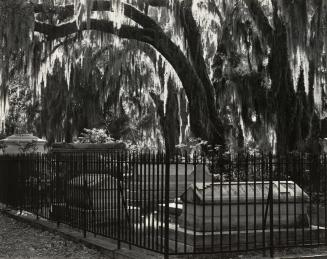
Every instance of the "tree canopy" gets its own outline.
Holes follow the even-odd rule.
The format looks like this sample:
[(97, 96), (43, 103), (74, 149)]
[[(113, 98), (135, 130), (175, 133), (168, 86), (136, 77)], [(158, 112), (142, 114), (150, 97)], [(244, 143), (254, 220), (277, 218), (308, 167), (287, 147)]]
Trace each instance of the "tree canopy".
[[(43, 129), (39, 134), (48, 135), (50, 131), (62, 130), (68, 141), (84, 127), (111, 125), (111, 130), (117, 137), (136, 138), (136, 132), (141, 132), (137, 139), (148, 139), (170, 148), (192, 136), (236, 150), (254, 143), (257, 149), (276, 149), (281, 152), (304, 148), (319, 138), (320, 132), (312, 128), (316, 121), (325, 118), (326, 45), (327, 5), (323, 0), (300, 0), (294, 1), (272, 0), (201, 0), (101, 0), (46, 0), (37, 2), (24, 0), (1, 0), (0, 5), (0, 29), (1, 45), (0, 50), (1, 114), (5, 114), (8, 109), (8, 91), (10, 83), (18, 72), (23, 71), (27, 74), (36, 99), (44, 99), (40, 118)], [(113, 120), (118, 120), (121, 127), (114, 126)]]

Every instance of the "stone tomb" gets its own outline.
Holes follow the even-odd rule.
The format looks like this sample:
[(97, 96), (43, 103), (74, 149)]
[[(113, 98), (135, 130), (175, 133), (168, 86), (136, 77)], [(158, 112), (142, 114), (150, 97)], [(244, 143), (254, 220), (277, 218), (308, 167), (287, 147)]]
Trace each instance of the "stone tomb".
[(26, 153), (24, 154), (33, 153), (45, 153), (46, 151), (45, 146), (47, 142), (46, 140), (37, 137), (32, 134), (16, 134), (8, 137), (4, 139), (0, 140), (0, 144), (4, 145), (3, 152), (5, 154), (17, 154)]
[[(270, 224), (270, 218), (268, 198), (269, 186), (269, 181), (265, 182), (238, 182), (229, 182), (209, 184), (201, 184), (191, 185), (181, 197), (183, 204), (183, 210), (179, 220), (180, 226), (189, 229), (199, 231), (215, 231), (257, 229), (269, 228)], [(287, 227), (291, 228), (307, 226), (308, 222), (307, 209), (308, 195), (296, 184), (292, 181), (274, 181), (272, 185), (273, 195), (273, 223), (274, 227), (282, 228)], [(265, 213), (267, 216), (265, 221)]]
[[(202, 184), (190, 185), (185, 193), (180, 196), (183, 202), (182, 212), (177, 221), (171, 220), (169, 224), (169, 249), (173, 252), (181, 252), (228, 251), (232, 250), (260, 248), (270, 246), (270, 216), (268, 199), (269, 187), (269, 182), (257, 182), (228, 182), (209, 184)], [(326, 229), (308, 225), (308, 195), (296, 184), (292, 181), (274, 181), (272, 198), (273, 206), (273, 232), (274, 243), (281, 246), (285, 243), (292, 244), (301, 244), (317, 238), (323, 238)], [(266, 224), (262, 224), (267, 210)]]
[[(106, 209), (116, 207), (118, 206), (118, 202), (122, 203), (122, 198), (118, 199), (117, 195), (119, 188), (123, 188), (116, 178), (109, 175), (103, 174), (86, 174), (85, 176), (83, 175), (74, 178), (68, 182), (68, 186), (66, 195), (68, 204), (74, 206), (97, 209)], [(87, 185), (85, 189), (84, 183)]]
[(85, 217), (90, 224), (101, 225), (116, 222), (119, 220), (133, 220), (130, 215), (134, 215), (138, 209), (127, 205), (126, 192), (122, 183), (112, 176), (103, 174), (87, 174), (75, 177), (68, 182), (65, 194), (65, 204), (56, 207), (56, 211), (55, 215), (71, 220), (83, 219)]

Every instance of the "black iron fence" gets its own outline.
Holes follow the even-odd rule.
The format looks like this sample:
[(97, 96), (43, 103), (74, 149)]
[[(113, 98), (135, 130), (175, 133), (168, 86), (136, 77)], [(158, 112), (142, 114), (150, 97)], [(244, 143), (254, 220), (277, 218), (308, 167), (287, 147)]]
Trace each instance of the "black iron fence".
[(110, 152), (98, 152), (68, 152), (42, 155), (38, 154), (10, 156), (6, 155), (0, 156), (0, 202), (17, 210), (30, 212), (40, 217), (83, 230), (85, 236), (89, 232), (117, 240), (118, 246), (124, 243), (166, 254), (225, 253), (258, 250), (273, 252), (275, 248), (327, 245), (327, 170), (326, 155), (319, 156), (291, 154), (286, 156), (258, 155), (241, 155), (234, 157), (227, 155), (211, 155), (201, 156), (177, 155), (169, 158), (164, 153)]

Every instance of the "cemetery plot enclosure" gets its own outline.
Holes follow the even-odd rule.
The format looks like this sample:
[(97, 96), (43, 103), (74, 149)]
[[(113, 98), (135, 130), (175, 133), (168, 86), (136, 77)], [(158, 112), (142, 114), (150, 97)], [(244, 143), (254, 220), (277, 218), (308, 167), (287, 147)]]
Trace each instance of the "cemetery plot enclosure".
[(118, 248), (122, 242), (168, 255), (175, 254), (213, 253), (236, 252), (252, 250), (269, 250), (272, 254), (274, 249), (295, 246), (314, 246), (327, 244), (327, 159), (325, 155), (321, 156), (291, 154), (286, 156), (242, 155), (235, 157), (228, 155), (182, 155), (168, 156), (162, 153), (129, 152), (123, 151), (80, 151), (44, 154), (6, 155), (0, 156), (0, 202), (19, 211), (28, 211), (42, 218), (69, 225), (83, 231), (85, 235), (89, 232), (117, 240)]

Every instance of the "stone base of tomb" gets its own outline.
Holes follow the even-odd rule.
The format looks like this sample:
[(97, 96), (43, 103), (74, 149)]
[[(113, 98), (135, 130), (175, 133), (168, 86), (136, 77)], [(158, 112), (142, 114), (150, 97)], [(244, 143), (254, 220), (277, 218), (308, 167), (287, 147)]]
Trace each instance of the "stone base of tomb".
[[(242, 250), (270, 248), (270, 229), (262, 230), (234, 231), (200, 232), (186, 229), (171, 223), (169, 226), (169, 248), (172, 253), (208, 252), (230, 252)], [(299, 228), (284, 228), (280, 229), (276, 228), (273, 231), (273, 235), (274, 247), (301, 246), (309, 244), (322, 244), (327, 236), (327, 229), (322, 227), (312, 226), (311, 227)], [(159, 241), (164, 239), (159, 238)]]
[[(207, 205), (200, 205), (188, 204), (184, 207), (178, 222), (181, 226), (191, 230), (200, 231), (225, 231), (230, 230), (263, 229), (264, 222), (268, 227), (270, 224), (270, 217), (264, 218), (266, 204), (258, 203), (256, 204), (237, 204)], [(309, 218), (307, 212), (307, 204), (295, 203), (273, 203), (273, 222), (274, 228), (295, 228), (309, 227)], [(271, 212), (267, 209), (267, 216)]]
[(99, 225), (104, 225), (115, 224), (120, 220), (121, 222), (125, 222), (129, 221), (133, 222), (137, 222), (138, 218), (132, 215), (140, 215), (140, 208), (128, 206), (127, 211), (122, 209), (119, 214), (117, 209), (85, 209), (78, 207), (68, 207), (64, 204), (54, 204), (52, 208), (50, 217), (52, 220), (74, 225), (83, 226), (86, 220), (87, 224), (101, 226)]

